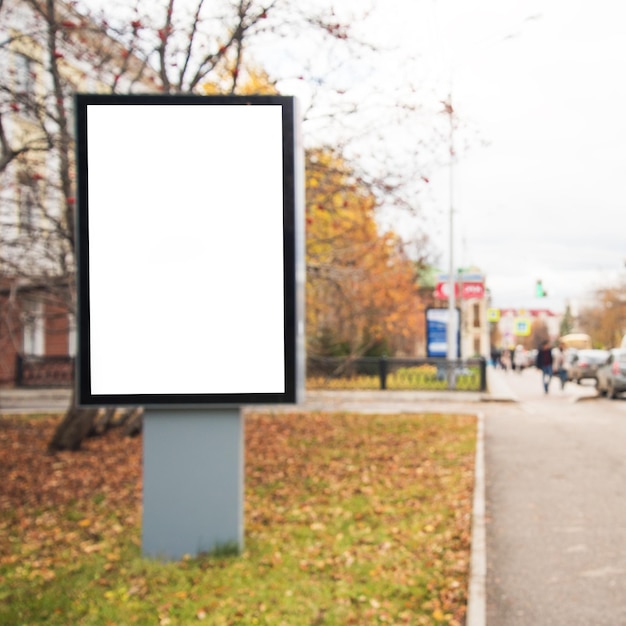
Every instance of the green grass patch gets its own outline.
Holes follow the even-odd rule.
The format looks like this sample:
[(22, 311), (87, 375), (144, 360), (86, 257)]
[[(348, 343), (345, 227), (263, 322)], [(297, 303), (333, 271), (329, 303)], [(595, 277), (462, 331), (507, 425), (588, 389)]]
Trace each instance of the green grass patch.
[[(17, 489), (0, 489), (0, 623), (16, 625), (205, 624), (327, 625), (362, 624), (463, 624), (466, 610), (476, 426), (474, 417), (459, 415), (260, 414), (246, 416), (246, 456), (245, 549), (241, 555), (230, 550), (169, 563), (143, 559), (140, 553), (140, 442), (109, 434), (103, 441), (93, 440), (86, 451), (49, 457), (32, 443), (41, 440), (41, 422), (31, 423), (32, 439), (22, 421), (15, 430), (0, 423), (1, 470), (30, 491), (20, 501)], [(98, 480), (84, 477), (90, 471), (99, 476)]]

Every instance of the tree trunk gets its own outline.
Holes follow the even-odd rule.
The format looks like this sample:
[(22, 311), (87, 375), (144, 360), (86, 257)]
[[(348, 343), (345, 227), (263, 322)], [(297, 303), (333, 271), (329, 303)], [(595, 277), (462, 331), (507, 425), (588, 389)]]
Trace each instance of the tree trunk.
[(112, 425), (115, 425), (115, 419), (117, 411), (115, 408), (107, 408), (107, 410), (99, 411), (93, 422), (91, 431), (87, 435), (91, 437), (100, 436), (110, 429)]
[(111, 408), (104, 410), (97, 408), (84, 409), (75, 405), (75, 397), (73, 393), (70, 405), (62, 421), (58, 426), (48, 446), (49, 451), (69, 450), (74, 451), (79, 450), (83, 441), (88, 437), (100, 436), (112, 428), (122, 428), (123, 435), (131, 437), (137, 436), (142, 432), (143, 418), (143, 407), (121, 409)]
[(89, 436), (99, 436), (114, 428), (118, 428), (122, 429), (123, 434), (127, 436), (135, 436), (141, 433), (142, 429), (142, 422), (143, 410), (140, 406), (135, 408), (109, 408), (100, 412), (94, 421), (92, 430), (90, 431)]
[(74, 451), (79, 449), (83, 441), (91, 431), (93, 427), (94, 421), (98, 415), (99, 409), (95, 408), (84, 409), (77, 406), (75, 400), (75, 393), (73, 393), (70, 406), (67, 411), (63, 419), (57, 428), (48, 446), (49, 451), (69, 450)]
[(123, 431), (124, 435), (131, 437), (137, 436), (142, 433), (143, 421), (143, 408), (137, 408), (132, 410), (127, 414), (127, 418), (125, 421), (125, 426)]

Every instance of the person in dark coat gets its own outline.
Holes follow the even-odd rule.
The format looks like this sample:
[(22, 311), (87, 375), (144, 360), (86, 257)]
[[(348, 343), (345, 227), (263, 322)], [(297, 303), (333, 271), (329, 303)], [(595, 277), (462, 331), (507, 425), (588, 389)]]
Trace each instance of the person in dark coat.
[(538, 351), (536, 359), (536, 367), (542, 371), (542, 383), (546, 394), (549, 392), (549, 384), (553, 375), (553, 362), (552, 351), (548, 340), (545, 340)]

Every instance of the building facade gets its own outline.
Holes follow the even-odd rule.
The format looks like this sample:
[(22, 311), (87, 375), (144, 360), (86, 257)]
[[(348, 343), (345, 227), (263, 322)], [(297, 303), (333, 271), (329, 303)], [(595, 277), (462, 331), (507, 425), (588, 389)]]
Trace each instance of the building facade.
[[(0, 194), (0, 385), (7, 386), (24, 383), (29, 364), (64, 363), (65, 384), (71, 384), (71, 361), (76, 349), (75, 330), (75, 180), (73, 134), (74, 129), (73, 96), (75, 92), (154, 92), (159, 77), (107, 34), (106, 28), (77, 12), (72, 2), (29, 2), (6, 0), (0, 7)], [(49, 380), (58, 382), (59, 374)]]
[[(490, 350), (489, 325), (487, 316), (488, 304), (488, 294), (485, 284), (485, 276), (476, 268), (470, 268), (456, 275), (454, 282), (455, 288), (455, 307), (459, 312), (459, 351), (462, 359), (478, 357), (489, 358)], [(433, 287), (433, 303), (436, 308), (447, 308), (449, 300), (449, 277), (445, 274), (439, 274)]]
[(494, 324), (497, 330), (496, 334), (495, 347), (506, 350), (512, 350), (519, 345), (526, 349), (533, 349), (538, 347), (539, 338), (545, 338), (554, 343), (559, 336), (562, 315), (548, 309), (538, 308), (520, 309), (508, 308), (489, 309), (488, 313), (490, 321)]

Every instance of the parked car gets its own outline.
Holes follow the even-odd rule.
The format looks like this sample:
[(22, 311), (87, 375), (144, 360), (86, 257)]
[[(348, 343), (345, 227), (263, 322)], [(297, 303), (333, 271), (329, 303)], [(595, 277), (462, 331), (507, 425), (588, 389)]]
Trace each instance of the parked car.
[(597, 371), (596, 389), (600, 395), (606, 395), (611, 398), (615, 398), (621, 393), (626, 392), (626, 349), (611, 349), (607, 361), (599, 367)]
[(597, 373), (598, 367), (606, 362), (609, 357), (610, 352), (606, 350), (590, 349), (581, 349), (576, 352), (571, 361), (567, 374), (568, 380), (573, 381), (579, 384), (584, 379), (590, 379), (597, 380)]

